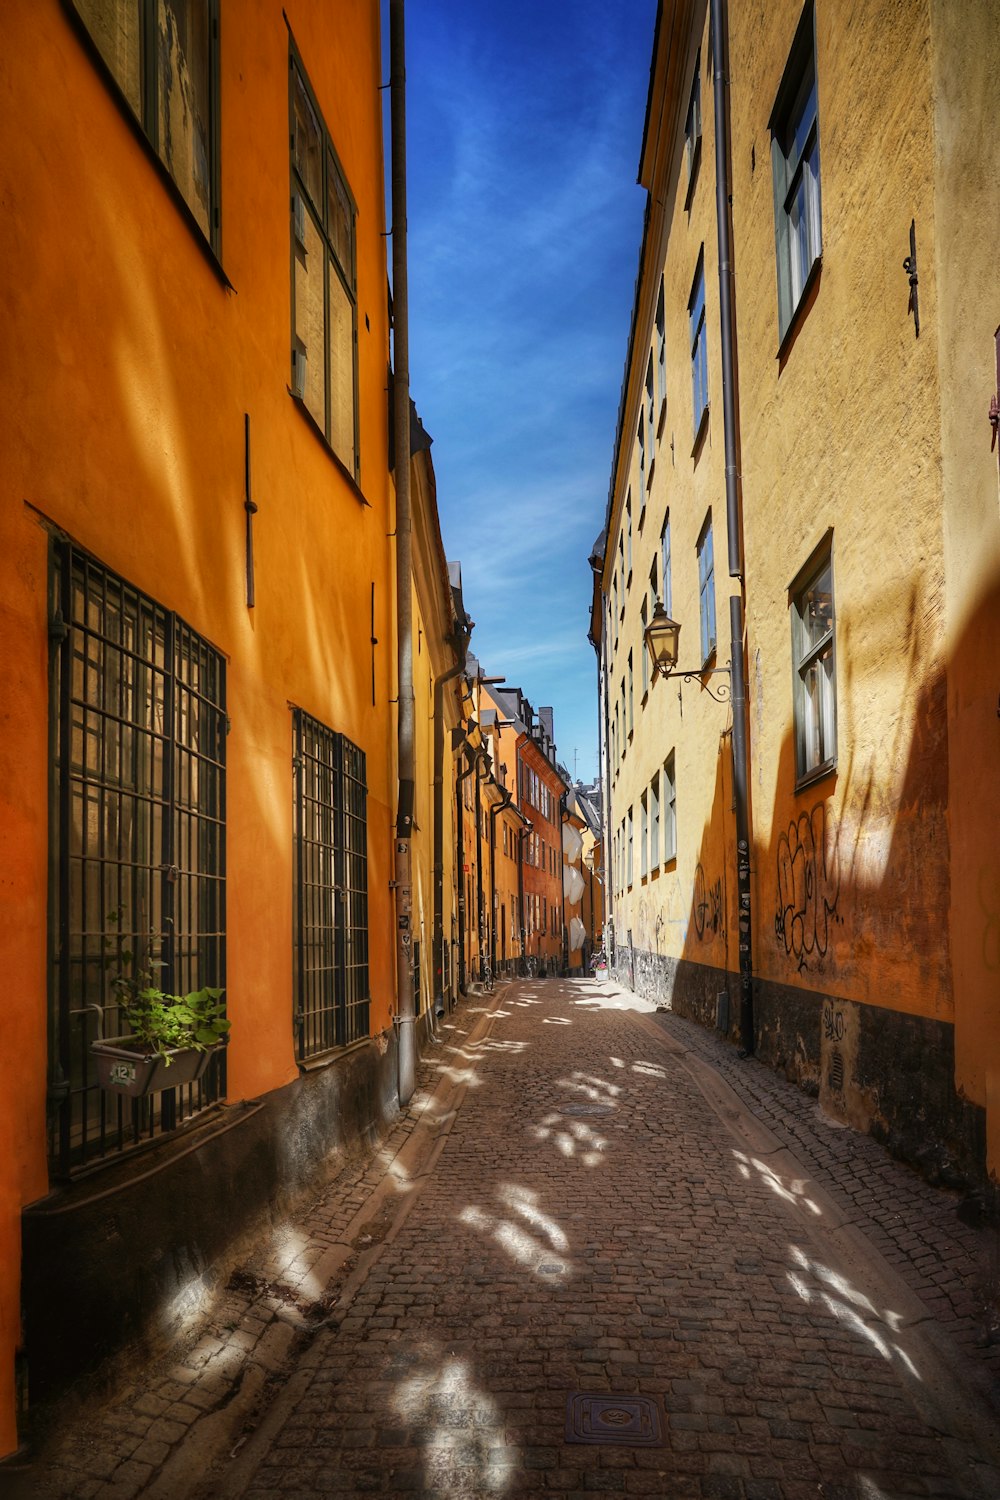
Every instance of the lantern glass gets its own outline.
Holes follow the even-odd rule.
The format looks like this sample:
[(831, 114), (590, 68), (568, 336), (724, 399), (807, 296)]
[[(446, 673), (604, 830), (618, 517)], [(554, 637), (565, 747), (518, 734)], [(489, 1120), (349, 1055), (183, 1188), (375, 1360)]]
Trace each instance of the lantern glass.
[(680, 624), (669, 617), (662, 604), (658, 600), (653, 616), (645, 630), (645, 639), (653, 667), (654, 673), (669, 674), (676, 666), (679, 653), (679, 642)]

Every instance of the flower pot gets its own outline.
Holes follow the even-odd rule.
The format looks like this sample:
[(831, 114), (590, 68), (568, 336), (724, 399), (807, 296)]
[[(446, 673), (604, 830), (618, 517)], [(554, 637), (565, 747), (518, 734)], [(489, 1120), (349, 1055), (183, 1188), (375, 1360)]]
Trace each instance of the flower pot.
[(97, 1061), (99, 1086), (108, 1092), (134, 1098), (196, 1082), (203, 1076), (217, 1047), (200, 1050), (193, 1048), (169, 1049), (165, 1054), (153, 1053), (129, 1036), (92, 1042), (91, 1050)]

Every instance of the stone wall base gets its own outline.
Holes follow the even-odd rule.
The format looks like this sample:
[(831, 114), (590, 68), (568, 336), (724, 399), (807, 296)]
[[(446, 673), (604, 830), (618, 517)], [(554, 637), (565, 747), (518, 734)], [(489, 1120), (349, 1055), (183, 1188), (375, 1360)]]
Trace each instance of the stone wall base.
[[(152, 1348), (170, 1336), (250, 1235), (264, 1232), (317, 1190), (351, 1153), (373, 1145), (398, 1117), (397, 1038), (393, 1031), (383, 1054), (370, 1039), (258, 1100), (221, 1106), (193, 1127), (90, 1176), (61, 1187), (22, 1212), (22, 1319), (32, 1408), (53, 1401), (84, 1376), (102, 1368), (127, 1346), (132, 1351)], [(426, 1044), (433, 1025), (426, 1011), (416, 1022), (418, 1052)]]
[[(909, 1162), (933, 1183), (996, 1198), (986, 1172), (985, 1111), (959, 1096), (955, 1087), (954, 1030), (952, 1024), (844, 999), (829, 993), (756, 980), (754, 987), (756, 1056), (818, 1100), (825, 1113), (878, 1139), (895, 1157)], [(645, 998), (656, 1001), (737, 1043), (739, 1018), (739, 973), (621, 946), (617, 951), (614, 978)]]

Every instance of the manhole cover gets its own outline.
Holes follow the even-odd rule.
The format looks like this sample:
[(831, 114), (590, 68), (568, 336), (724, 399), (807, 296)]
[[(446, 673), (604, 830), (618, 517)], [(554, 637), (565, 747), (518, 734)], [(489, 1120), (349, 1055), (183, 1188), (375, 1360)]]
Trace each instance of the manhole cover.
[(565, 1262), (550, 1260), (540, 1262), (536, 1268), (538, 1274), (547, 1277), (557, 1277), (563, 1275), (566, 1270)]
[(660, 1446), (663, 1442), (663, 1429), (658, 1406), (653, 1399), (640, 1396), (589, 1395), (576, 1393), (568, 1398), (566, 1422), (566, 1443)]
[(590, 1116), (603, 1115), (611, 1112), (613, 1106), (596, 1102), (592, 1103), (580, 1101), (555, 1106), (560, 1114), (571, 1116)]

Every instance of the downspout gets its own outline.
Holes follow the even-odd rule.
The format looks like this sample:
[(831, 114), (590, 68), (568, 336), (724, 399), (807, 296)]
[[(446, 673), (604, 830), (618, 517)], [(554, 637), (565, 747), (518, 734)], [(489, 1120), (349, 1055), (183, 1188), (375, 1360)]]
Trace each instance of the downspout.
[(755, 1051), (754, 985), (753, 980), (751, 872), (750, 863), (751, 832), (747, 684), (745, 649), (745, 583), (743, 551), (742, 483), (738, 462), (739, 436), (734, 273), (732, 263), (732, 189), (729, 153), (728, 0), (711, 0), (714, 95), (716, 207), (719, 272), (728, 556), (730, 577), (740, 581), (740, 591), (730, 596), (730, 654), (733, 719), (734, 792), (737, 847), (737, 883), (740, 985), (740, 1049), (744, 1056)]
[(531, 831), (530, 826), (520, 828), (518, 836), (519, 849), (518, 858), (518, 886), (521, 962), (522, 974), (526, 976), (527, 970), (525, 964), (527, 953), (527, 923), (524, 902), (524, 854), (525, 842)]
[(396, 545), (398, 802), (395, 834), (394, 887), (397, 936), (396, 946), (398, 1063), (398, 1096), (401, 1107), (409, 1104), (415, 1085), (415, 1044), (411, 914), (411, 840), (415, 771), (412, 645), (410, 454), (410, 407), (408, 353), (408, 316), (404, 0), (390, 0), (391, 194), (393, 295), (393, 361)]
[(495, 919), (496, 905), (495, 861), (496, 843), (496, 817), (509, 806), (511, 801), (511, 791), (505, 788), (503, 792), (503, 800), (490, 810), (490, 933), (490, 963), (495, 977), (497, 968), (496, 949), (496, 923)]
[(569, 969), (569, 942), (566, 921), (566, 904), (565, 881), (567, 867), (564, 850), (564, 828), (568, 818), (566, 799), (566, 793), (560, 795), (559, 860), (559, 868), (561, 891), (561, 912), (562, 920), (561, 943), (561, 954), (564, 970), (568, 975)]
[(477, 864), (477, 926), (476, 975), (477, 979), (481, 978), (481, 968), (485, 931), (484, 924), (482, 862), (483, 855), (482, 846), (482, 828), (481, 807), (482, 785), (481, 769), (485, 754), (480, 750), (476, 758), (476, 803), (475, 807)]
[(465, 953), (466, 923), (466, 886), (464, 864), (464, 829), (462, 791), (462, 784), (475, 770), (475, 760), (464, 769), (458, 772), (456, 778), (456, 867), (458, 874), (459, 893), (458, 908), (459, 976), (459, 991), (465, 993), (467, 977)]
[[(433, 961), (435, 988), (435, 1011), (443, 1015), (444, 992), (443, 987), (443, 955), (444, 949), (443, 900), (444, 797), (443, 792), (444, 746), (443, 704), (445, 686), (463, 671), (470, 636), (457, 629), (448, 639), (458, 658), (456, 665), (445, 672), (436, 680), (434, 690), (434, 780), (433, 784), (434, 818), (433, 884), (434, 890)], [(460, 858), (456, 867), (456, 877), (460, 875), (462, 862)], [(459, 841), (461, 834), (461, 821), (459, 812)]]

